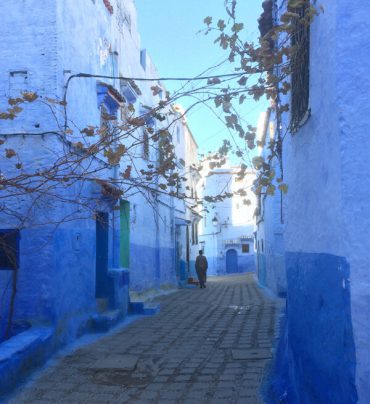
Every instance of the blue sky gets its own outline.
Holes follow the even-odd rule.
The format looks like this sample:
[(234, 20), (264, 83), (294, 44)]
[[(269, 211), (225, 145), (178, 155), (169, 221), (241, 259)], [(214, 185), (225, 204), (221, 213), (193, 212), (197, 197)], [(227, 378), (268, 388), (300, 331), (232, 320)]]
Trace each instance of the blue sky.
[[(212, 16), (216, 22), (219, 18), (227, 19), (223, 5), (225, 0), (187, 0), (183, 1), (163, 0), (136, 0), (139, 29), (142, 41), (142, 47), (147, 49), (159, 71), (160, 77), (193, 77), (224, 60), (228, 56), (213, 42), (216, 37), (212, 34), (206, 35), (197, 32), (205, 27), (203, 21), (206, 16)], [(221, 145), (223, 139), (232, 140), (230, 133), (210, 109), (204, 106), (197, 106), (188, 115), (188, 122), (198, 143), (200, 153), (214, 150)], [(261, 0), (239, 0), (238, 11), (239, 21), (244, 23), (245, 29), (243, 33), (248, 40), (252, 39), (257, 40), (258, 36), (257, 20), (262, 11)], [(250, 124), (256, 125), (259, 113), (267, 107), (263, 102), (258, 104), (253, 101), (247, 101), (243, 109), (243, 115)], [(221, 74), (234, 72), (231, 65), (227, 63), (211, 71), (207, 74)], [(178, 82), (165, 82), (171, 93), (182, 85)], [(186, 107), (194, 101), (184, 98), (180, 103)], [(236, 142), (239, 142), (236, 135)]]

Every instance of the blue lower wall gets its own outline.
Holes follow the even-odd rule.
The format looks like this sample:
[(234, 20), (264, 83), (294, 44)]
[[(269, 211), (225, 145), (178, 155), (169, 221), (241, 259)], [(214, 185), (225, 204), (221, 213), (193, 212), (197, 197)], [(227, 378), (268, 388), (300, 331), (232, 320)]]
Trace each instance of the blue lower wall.
[(130, 289), (138, 292), (149, 289), (158, 288), (162, 285), (177, 285), (178, 282), (174, 260), (175, 249), (162, 247), (158, 248), (138, 245), (131, 243), (130, 248)]
[(267, 286), (266, 262), (266, 258), (264, 254), (258, 253), (257, 254), (257, 271), (258, 279), (259, 283), (263, 286)]
[(270, 398), (270, 402), (309, 404), (348, 404), (357, 402), (357, 395), (355, 385), (355, 352), (351, 319), (349, 275), (350, 269), (345, 258), (329, 254), (302, 253), (288, 252), (286, 256), (287, 282), (287, 320), (282, 333), (277, 353)]
[(247, 254), (245, 255), (239, 255), (238, 258), (238, 262), (239, 272), (241, 273), (250, 272), (254, 272), (255, 270), (255, 263), (254, 254)]
[[(208, 264), (209, 264), (207, 274), (211, 276), (224, 275), (228, 274), (226, 266), (226, 258), (225, 256), (221, 258), (219, 257), (207, 256)], [(234, 273), (241, 273), (254, 272), (256, 267), (255, 262), (255, 258), (254, 254), (248, 254), (242, 255), (238, 254), (238, 271)]]

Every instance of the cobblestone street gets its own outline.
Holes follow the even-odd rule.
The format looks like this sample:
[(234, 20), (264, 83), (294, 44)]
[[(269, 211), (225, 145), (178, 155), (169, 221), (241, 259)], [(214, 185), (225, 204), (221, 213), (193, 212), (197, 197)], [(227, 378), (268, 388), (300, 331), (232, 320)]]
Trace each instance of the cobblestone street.
[(278, 302), (267, 298), (254, 282), (252, 275), (210, 278), (206, 289), (183, 289), (157, 299), (161, 306), (160, 314), (150, 317), (143, 317), (112, 334), (108, 335), (89, 345), (78, 349), (53, 363), (33, 381), (29, 383), (7, 402), (12, 403), (138, 403), (259, 403), (259, 388), (266, 364), (270, 361), (276, 318), (278, 311)]

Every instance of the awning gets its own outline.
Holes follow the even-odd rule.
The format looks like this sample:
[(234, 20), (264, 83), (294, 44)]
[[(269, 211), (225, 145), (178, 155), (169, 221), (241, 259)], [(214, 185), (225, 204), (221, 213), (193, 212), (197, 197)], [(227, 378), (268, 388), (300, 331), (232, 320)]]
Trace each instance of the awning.
[(182, 218), (175, 218), (175, 225), (178, 226), (186, 226), (191, 224), (191, 221), (190, 220), (186, 220)]
[(124, 101), (124, 100), (120, 93), (112, 86), (108, 84), (104, 83), (98, 83), (97, 87), (98, 103), (98, 108), (103, 104), (107, 108), (109, 115), (116, 115), (117, 111), (121, 105)]

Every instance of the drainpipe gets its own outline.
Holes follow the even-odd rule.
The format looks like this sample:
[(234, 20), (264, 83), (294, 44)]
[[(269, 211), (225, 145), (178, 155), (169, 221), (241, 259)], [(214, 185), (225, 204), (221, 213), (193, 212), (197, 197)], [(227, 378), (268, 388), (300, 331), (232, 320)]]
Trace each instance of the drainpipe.
[(172, 260), (173, 261), (172, 266), (175, 271), (175, 275), (176, 273), (176, 243), (177, 239), (175, 223), (175, 215), (174, 198), (175, 197), (171, 196), (170, 203), (170, 208), (171, 228), (171, 234), (173, 235), (172, 239), (173, 243), (173, 247)]

